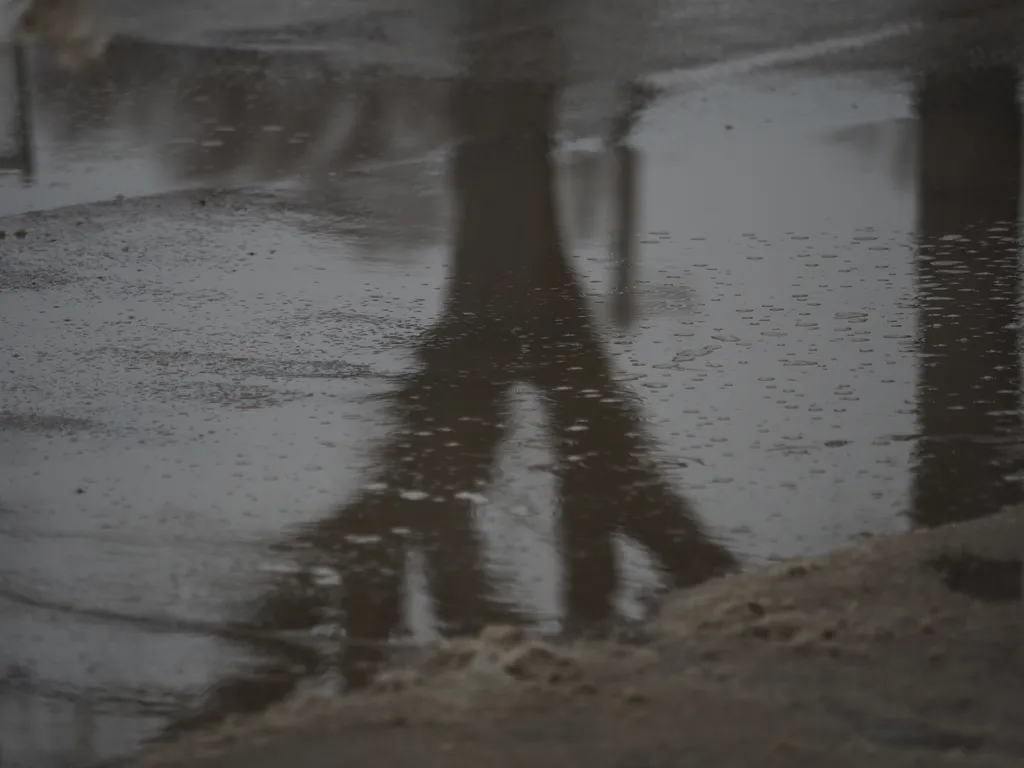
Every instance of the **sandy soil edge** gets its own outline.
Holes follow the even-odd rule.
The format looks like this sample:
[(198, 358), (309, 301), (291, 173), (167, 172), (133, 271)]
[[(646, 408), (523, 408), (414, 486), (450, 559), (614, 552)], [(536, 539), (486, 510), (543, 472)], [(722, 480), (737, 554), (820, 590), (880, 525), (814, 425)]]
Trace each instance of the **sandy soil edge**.
[(1021, 600), (1024, 509), (1012, 509), (994, 517), (867, 541), (819, 559), (795, 561), (710, 582), (694, 590), (668, 595), (643, 644), (591, 643), (557, 646), (525, 636), (511, 627), (489, 627), (478, 637), (446, 641), (409, 665), (384, 672), (375, 690), (338, 700), (316, 699), (296, 702), (152, 749), (141, 757), (139, 766), (385, 766), (460, 765), (469, 761), (494, 765), (682, 766), (943, 765), (1024, 766), (1024, 607)]

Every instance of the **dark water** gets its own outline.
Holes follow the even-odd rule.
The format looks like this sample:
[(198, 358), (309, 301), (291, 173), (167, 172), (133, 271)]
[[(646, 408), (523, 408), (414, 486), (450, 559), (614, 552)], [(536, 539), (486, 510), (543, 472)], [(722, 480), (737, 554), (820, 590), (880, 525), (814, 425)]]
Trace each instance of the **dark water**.
[[(1006, 17), (921, 20), (882, 9), (852, 14), (837, 3), (796, 30), (735, 3), (726, 22), (697, 5), (660, 25), (621, 14), (581, 30), (569, 12), (498, 17), (486, 6), (425, 31), (399, 10), (198, 31), (174, 15), (162, 40), (125, 33), (91, 69), (70, 74), (39, 46), (11, 54), (3, 83), (6, 175), (0, 179), (0, 351), (0, 736), (5, 766), (106, 758), (183, 729), (267, 706), (309, 686), (360, 686), (399, 647), (494, 622), (523, 623), (549, 633), (610, 632), (643, 618), (654, 595), (769, 559), (828, 551), (860, 536), (986, 515), (1020, 499), (1019, 215), (1022, 165), (1019, 84)], [(672, 58), (670, 41), (687, 23), (704, 23), (702, 40)], [(657, 55), (635, 57), (638, 39)]]

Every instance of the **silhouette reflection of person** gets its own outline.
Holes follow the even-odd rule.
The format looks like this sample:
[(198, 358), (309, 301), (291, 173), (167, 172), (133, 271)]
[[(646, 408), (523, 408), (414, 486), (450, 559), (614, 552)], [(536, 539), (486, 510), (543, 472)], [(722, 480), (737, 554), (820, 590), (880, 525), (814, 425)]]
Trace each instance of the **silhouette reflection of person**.
[[(442, 633), (473, 633), (489, 622), (520, 622), (516, 608), (503, 602), (485, 565), (474, 515), (477, 494), (488, 487), (508, 425), (510, 387), (520, 381), (536, 388), (545, 407), (552, 446), (565, 571), (564, 620), (569, 632), (603, 628), (615, 621), (614, 597), (619, 579), (614, 551), (616, 536), (629, 537), (652, 554), (668, 587), (688, 586), (735, 568), (734, 558), (707, 534), (689, 504), (661, 475), (644, 437), (644, 425), (636, 399), (616, 382), (562, 240), (556, 191), (554, 124), (559, 92), (557, 41), (550, 26), (539, 22), (515, 39), (474, 36), (478, 43), (466, 46), (466, 74), (453, 87), (450, 119), (457, 136), (450, 165), (456, 217), (444, 313), (418, 346), (419, 366), (391, 397), (395, 425), (378, 455), (374, 474), (359, 493), (332, 516), (307, 527), (279, 546), (302, 560), (332, 567), (341, 573), (341, 588), (316, 586), (309, 578), (284, 579), (266, 594), (255, 610), (255, 622), (269, 630), (310, 630), (332, 623), (344, 628), (335, 653), (320, 662), (338, 668), (349, 687), (364, 684), (385, 659), (387, 641), (402, 630), (408, 552), (422, 554), (429, 592)], [(250, 692), (246, 708), (263, 709), (281, 690), (234, 678), (216, 686), (209, 704), (230, 700), (236, 709)], [(514, 63), (528, 53), (528, 68)]]

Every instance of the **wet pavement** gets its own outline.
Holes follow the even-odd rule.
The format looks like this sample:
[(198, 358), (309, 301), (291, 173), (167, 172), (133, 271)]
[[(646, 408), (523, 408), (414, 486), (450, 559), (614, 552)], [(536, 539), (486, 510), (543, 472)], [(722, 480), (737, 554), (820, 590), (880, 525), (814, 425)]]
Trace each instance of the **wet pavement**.
[(67, 72), (44, 45), (7, 50), (0, 81), (3, 114), (0, 243), (0, 745), (4, 766), (84, 764), (125, 754), (143, 741), (273, 703), (307, 686), (358, 686), (398, 647), (504, 620), (554, 634), (615, 631), (643, 617), (658, 589), (692, 585), (731, 568), (832, 549), (859, 537), (992, 513), (1021, 496), (1018, 226), (1022, 162), (1014, 3), (942, 8), (927, 20), (893, 4), (792, 3), (768, 17), (751, 4), (696, 3), (628, 12), (606, 3), (584, 25), (568, 2), (540, 15), (514, 3), (502, 19), (485, 3), (467, 16), (402, 5), (305, 3), (281, 18), (280, 3), (225, 4), (222, 15), (111, 1), (100, 16), (116, 33), (104, 58), (81, 72)]

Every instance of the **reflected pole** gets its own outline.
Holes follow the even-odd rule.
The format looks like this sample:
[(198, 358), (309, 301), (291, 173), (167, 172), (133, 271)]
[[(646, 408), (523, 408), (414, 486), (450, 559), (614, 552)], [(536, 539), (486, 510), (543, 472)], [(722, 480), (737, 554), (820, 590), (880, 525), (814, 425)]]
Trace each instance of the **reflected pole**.
[(1019, 271), (1018, 220), (1020, 203), (1022, 126), (1018, 93), (1021, 78), (1015, 68), (937, 69), (925, 72), (917, 84), (918, 148), (918, 242), (917, 261), (919, 365), (917, 392), (919, 435), (912, 495), (914, 524), (928, 526), (990, 514), (1020, 499), (1020, 484), (1012, 475), (1019, 465), (1016, 448), (1021, 426), (1019, 400), (1022, 382), (1018, 331)]
[(30, 72), (28, 57), (24, 43), (14, 41), (9, 48), (14, 81), (13, 106), (13, 125), (15, 146), (11, 154), (0, 157), (0, 166), (3, 170), (19, 172), (24, 187), (34, 184), (36, 172), (35, 163)]
[(613, 122), (608, 142), (612, 153), (614, 174), (615, 206), (613, 239), (614, 245), (614, 268), (612, 302), (612, 319), (620, 328), (629, 328), (633, 323), (636, 316), (633, 286), (638, 245), (638, 199), (640, 164), (639, 154), (627, 141), (642, 111), (648, 105), (654, 93), (648, 85), (638, 82), (630, 82), (625, 89), (625, 107)]

